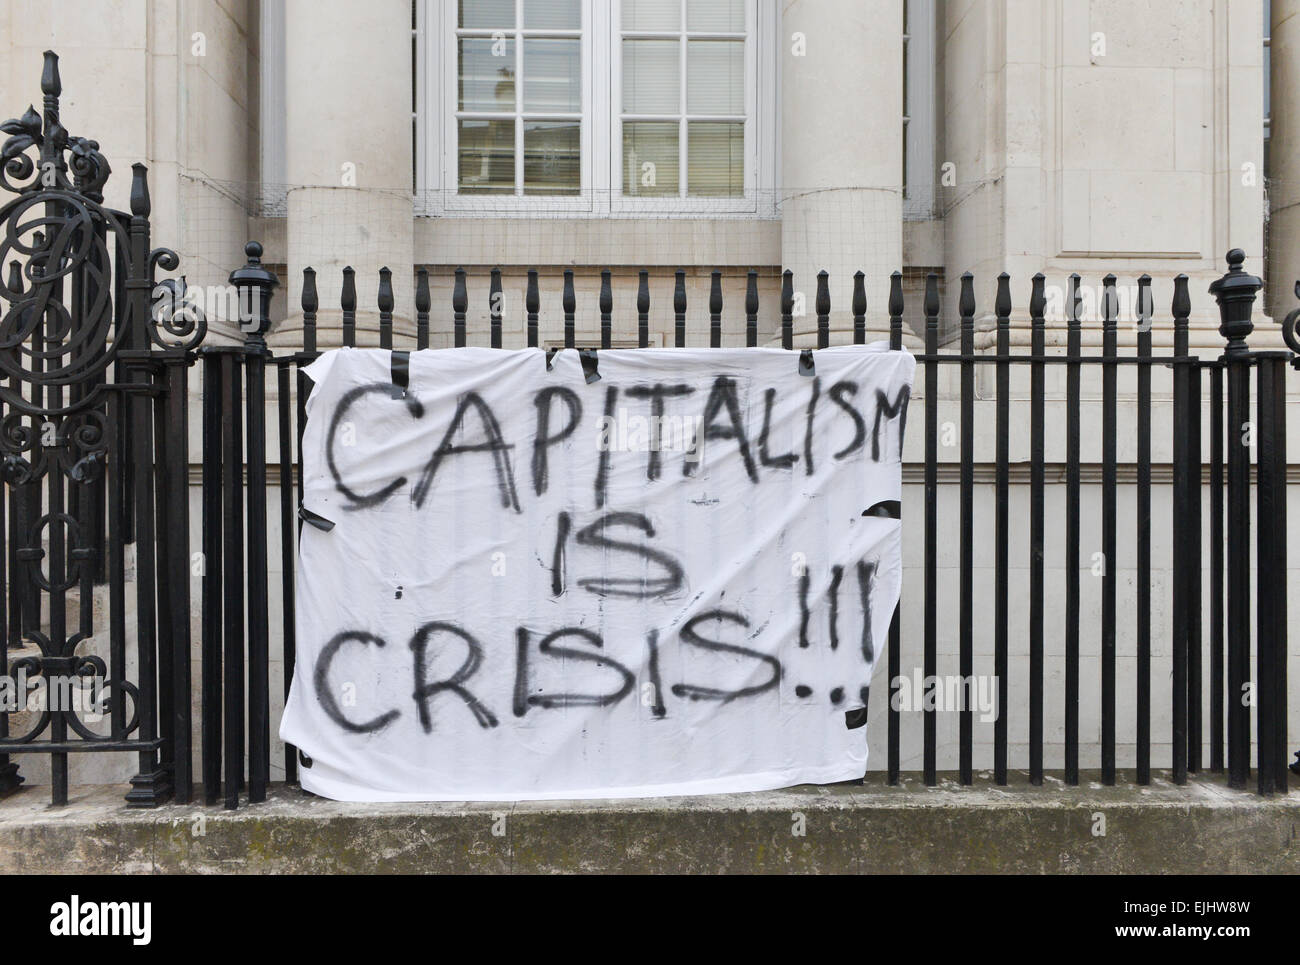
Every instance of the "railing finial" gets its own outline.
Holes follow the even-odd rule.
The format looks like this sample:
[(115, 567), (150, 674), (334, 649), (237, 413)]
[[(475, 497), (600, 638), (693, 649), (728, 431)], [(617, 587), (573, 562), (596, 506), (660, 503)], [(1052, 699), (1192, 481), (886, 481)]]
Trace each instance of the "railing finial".
[(132, 165), (132, 181), (129, 198), (131, 212), (135, 217), (148, 218), (151, 211), (151, 204), (147, 179), (147, 166), (139, 161)]
[(262, 265), (263, 246), (254, 239), (245, 244), (246, 264), (230, 273), (228, 280), (238, 290), (239, 320), (240, 330), (245, 333), (246, 345), (265, 348), (265, 336), (270, 327), (270, 305), (274, 290), (279, 284), (279, 277)]
[(1209, 291), (1215, 298), (1219, 306), (1221, 322), (1220, 333), (1227, 341), (1224, 355), (1233, 356), (1246, 354), (1249, 350), (1246, 340), (1253, 330), (1251, 314), (1256, 295), (1262, 286), (1262, 280), (1245, 272), (1243, 266), (1246, 255), (1242, 249), (1234, 248), (1227, 253), (1228, 272), (1209, 286)]

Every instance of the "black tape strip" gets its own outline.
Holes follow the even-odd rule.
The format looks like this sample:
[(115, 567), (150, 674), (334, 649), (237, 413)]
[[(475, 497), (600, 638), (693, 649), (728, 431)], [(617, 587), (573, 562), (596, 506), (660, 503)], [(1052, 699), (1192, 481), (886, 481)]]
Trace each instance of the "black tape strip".
[(337, 525), (332, 521), (300, 505), (298, 512), (299, 518), (306, 523), (324, 532), (329, 532)]
[(845, 712), (845, 723), (846, 729), (857, 729), (866, 725), (868, 714), (868, 707), (869, 687), (861, 687), (861, 695), (864, 705), (862, 708)]
[(901, 519), (901, 506), (899, 501), (895, 500), (886, 500), (875, 504), (863, 512), (861, 516), (868, 517), (875, 517), (893, 519)]
[(815, 376), (815, 366), (813, 358), (813, 351), (810, 349), (801, 350), (798, 366), (798, 371), (801, 376), (810, 377)]
[(392, 395), (394, 399), (405, 398), (409, 384), (409, 367), (410, 353), (406, 351), (392, 351), (390, 364), (391, 380), (393, 384)]
[(586, 383), (591, 384), (600, 380), (601, 377), (598, 371), (598, 361), (597, 350), (593, 349), (580, 350), (580, 359)]

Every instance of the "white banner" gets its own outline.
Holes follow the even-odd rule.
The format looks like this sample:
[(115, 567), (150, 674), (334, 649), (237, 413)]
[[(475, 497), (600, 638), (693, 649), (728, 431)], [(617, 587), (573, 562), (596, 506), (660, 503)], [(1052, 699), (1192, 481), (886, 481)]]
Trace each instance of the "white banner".
[(319, 518), (302, 529), (297, 587), (297, 663), (280, 734), (311, 759), (300, 771), (304, 789), (342, 800), (502, 800), (644, 796), (741, 791), (855, 779), (866, 769), (865, 704), (875, 660), (883, 649), (900, 586), (900, 453), (915, 360), (882, 344), (819, 349), (803, 372), (799, 353), (775, 349), (558, 351), (471, 348), (411, 352), (406, 376), (387, 350), (343, 349), (327, 353), (305, 371), (314, 380), (303, 443), (304, 509)]

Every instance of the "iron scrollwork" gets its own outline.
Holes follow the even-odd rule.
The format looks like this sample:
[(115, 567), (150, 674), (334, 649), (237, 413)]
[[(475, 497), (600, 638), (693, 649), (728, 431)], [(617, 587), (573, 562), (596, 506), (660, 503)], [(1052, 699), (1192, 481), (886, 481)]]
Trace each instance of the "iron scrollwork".
[[(1297, 357), (1291, 361), (1293, 365), (1300, 369), (1300, 306), (1287, 313), (1282, 323), (1282, 333), (1284, 340), (1288, 347)], [(1300, 299), (1300, 281), (1296, 281), (1294, 289), (1297, 299)]]
[[(206, 335), (206, 320), (160, 290), (154, 275), (180, 266), (176, 251), (149, 247), (149, 197), (145, 166), (134, 165), (128, 213), (105, 207), (103, 194), (111, 169), (96, 140), (70, 135), (60, 121), (58, 57), (47, 50), (41, 78), (42, 105), (0, 125), (0, 190), (14, 196), (0, 206), (0, 482), (5, 498), (0, 518), (9, 563), (3, 665), (14, 645), (24, 649), (7, 669), (11, 678), (42, 679), (48, 689), (93, 678), (112, 719), (108, 734), (93, 731), (75, 707), (44, 707), (17, 736), (8, 733), (8, 714), (0, 711), (0, 792), (22, 782), (8, 754), (43, 749), (50, 754), (54, 801), (66, 801), (68, 750), (139, 751), (141, 767), (127, 801), (148, 805), (167, 799), (173, 777), (168, 748), (169, 722), (158, 720), (158, 654), (168, 643), (138, 632), (139, 684), (127, 680), (122, 613), (112, 614), (118, 629), (94, 628), (93, 585), (110, 582), (110, 607), (122, 607), (125, 578), (121, 544), (136, 539), (138, 554), (151, 539), (153, 509), (138, 501), (131, 480), (152, 474), (156, 447), (148, 432), (158, 398), (183, 383), (183, 370)], [(177, 448), (169, 425), (156, 442)], [(179, 363), (182, 379), (169, 382), (165, 370)], [(154, 587), (138, 588), (153, 608)], [(164, 577), (160, 566), (157, 576), (160, 612)]]

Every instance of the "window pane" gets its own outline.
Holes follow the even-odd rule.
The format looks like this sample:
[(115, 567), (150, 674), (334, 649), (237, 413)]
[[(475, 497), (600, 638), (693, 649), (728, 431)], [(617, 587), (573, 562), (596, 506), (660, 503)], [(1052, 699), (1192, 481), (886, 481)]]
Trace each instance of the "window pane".
[(498, 28), (515, 29), (515, 7), (514, 0), (459, 0), (459, 26), (466, 28)]
[(745, 32), (745, 23), (744, 0), (687, 0), (687, 27), (690, 31), (735, 32)]
[(688, 127), (688, 171), (687, 188), (689, 196), (730, 197), (742, 197), (744, 192), (744, 123), (708, 122), (689, 122)]
[(744, 41), (690, 41), (688, 45), (688, 90), (687, 105), (689, 113), (744, 115)]
[(578, 121), (559, 121), (553, 122), (527, 121), (524, 130), (524, 194), (573, 195), (579, 194), (581, 170), (580, 158), (581, 148), (581, 129)]
[(508, 194), (514, 192), (515, 159), (514, 120), (471, 120), (463, 119), (458, 121), (458, 183), (460, 192), (466, 194)]
[(679, 0), (622, 0), (622, 30), (627, 31), (669, 30), (678, 32), (681, 28), (681, 10)]
[(625, 40), (623, 44), (623, 113), (677, 114), (680, 110), (679, 44), (674, 41), (647, 40)]
[(576, 30), (581, 27), (580, 0), (525, 0), (524, 9), (524, 27), (530, 29), (571, 29)]
[(539, 39), (529, 38), (524, 40), (524, 111), (555, 113), (576, 113), (581, 111), (581, 82), (580, 39)]
[(677, 196), (679, 182), (678, 175), (679, 125), (675, 122), (623, 122), (623, 162), (624, 176), (623, 193), (628, 196)]
[(514, 40), (509, 38), (481, 39), (461, 38), (459, 42), (459, 109), (466, 111), (496, 111), (515, 112), (515, 91)]

